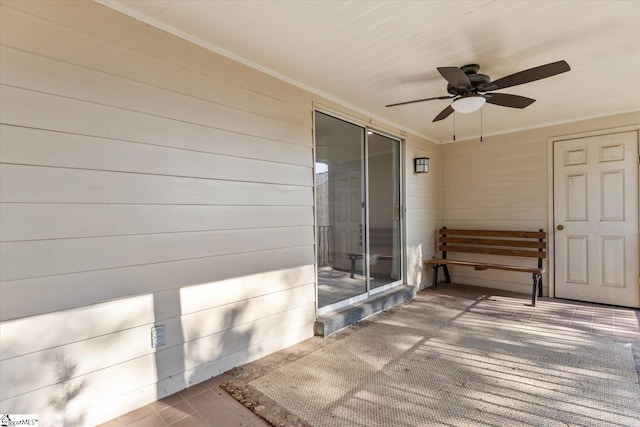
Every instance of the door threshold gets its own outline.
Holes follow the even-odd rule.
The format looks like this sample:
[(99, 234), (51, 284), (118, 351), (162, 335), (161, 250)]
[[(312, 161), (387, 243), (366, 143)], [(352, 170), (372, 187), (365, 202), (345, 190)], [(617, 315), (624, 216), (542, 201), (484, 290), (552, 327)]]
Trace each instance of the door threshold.
[(388, 290), (374, 295), (369, 299), (347, 307), (339, 311), (326, 314), (318, 317), (314, 325), (314, 335), (325, 337), (356, 323), (372, 315), (414, 298), (416, 295), (416, 288), (408, 285), (401, 285)]

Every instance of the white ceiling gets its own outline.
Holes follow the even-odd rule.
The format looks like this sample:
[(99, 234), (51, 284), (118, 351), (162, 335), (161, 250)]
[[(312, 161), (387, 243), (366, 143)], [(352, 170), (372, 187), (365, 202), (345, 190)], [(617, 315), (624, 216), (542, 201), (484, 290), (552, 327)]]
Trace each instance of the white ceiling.
[[(634, 1), (308, 1), (100, 0), (106, 5), (217, 51), (231, 56), (387, 122), (439, 142), (452, 140), (453, 116), (436, 123), (431, 121), (450, 101), (442, 100), (389, 108), (383, 105), (415, 99), (446, 95), (446, 82), (435, 69), (440, 66), (460, 66), (475, 62), (494, 80), (515, 72), (564, 59), (573, 70), (553, 77), (500, 91), (529, 97), (538, 100), (524, 110), (487, 105), (482, 110), (482, 132), (486, 136), (553, 124), (640, 110), (640, 1)], [(480, 133), (480, 112), (467, 115), (456, 114), (456, 135), (458, 140), (477, 137)]]

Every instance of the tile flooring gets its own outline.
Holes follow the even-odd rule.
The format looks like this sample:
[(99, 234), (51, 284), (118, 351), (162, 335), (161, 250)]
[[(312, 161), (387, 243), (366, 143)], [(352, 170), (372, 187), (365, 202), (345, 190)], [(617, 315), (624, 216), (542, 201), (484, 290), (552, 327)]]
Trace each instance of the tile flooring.
[(100, 425), (100, 427), (160, 427), (165, 426), (182, 427), (269, 427), (270, 425), (255, 415), (221, 389), (219, 385), (232, 378), (229, 374), (223, 374), (143, 407), (123, 415), (106, 423)]

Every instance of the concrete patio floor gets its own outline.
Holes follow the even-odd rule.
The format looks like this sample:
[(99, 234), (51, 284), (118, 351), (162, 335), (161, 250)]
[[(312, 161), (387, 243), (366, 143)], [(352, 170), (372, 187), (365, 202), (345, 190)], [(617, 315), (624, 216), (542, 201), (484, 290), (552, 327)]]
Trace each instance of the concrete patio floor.
[[(597, 342), (604, 340), (631, 345), (636, 376), (635, 383), (640, 375), (640, 331), (638, 310), (546, 298), (541, 298), (535, 309), (528, 305), (529, 296), (496, 290), (458, 285), (441, 285), (435, 290), (430, 289), (420, 292), (416, 299), (386, 312), (380, 313), (326, 338), (315, 337), (209, 380), (103, 424), (108, 427), (115, 426), (268, 426), (264, 419), (277, 426), (301, 426), (309, 424), (249, 384), (286, 367), (329, 346), (347, 343), (346, 338), (358, 333), (365, 328), (374, 328), (384, 323), (397, 311), (418, 310), (439, 307), (463, 314), (468, 313), (487, 321), (507, 319), (536, 327), (567, 328), (568, 333), (592, 338)], [(221, 384), (235, 399), (222, 389)]]

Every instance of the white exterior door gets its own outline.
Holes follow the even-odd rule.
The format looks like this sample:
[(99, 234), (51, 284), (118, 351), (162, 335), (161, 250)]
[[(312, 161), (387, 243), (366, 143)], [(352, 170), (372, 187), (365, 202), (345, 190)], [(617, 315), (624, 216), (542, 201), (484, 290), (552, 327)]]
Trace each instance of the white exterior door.
[(555, 297), (632, 307), (640, 307), (639, 278), (638, 202), (638, 135), (636, 131), (559, 141), (554, 142), (554, 215), (555, 237)]
[[(334, 268), (349, 270), (352, 262), (347, 254), (356, 254), (363, 255), (362, 234), (363, 230), (362, 183), (360, 170), (355, 171), (337, 172), (333, 175), (332, 197), (334, 236)], [(359, 275), (362, 269), (362, 257), (355, 264)]]

